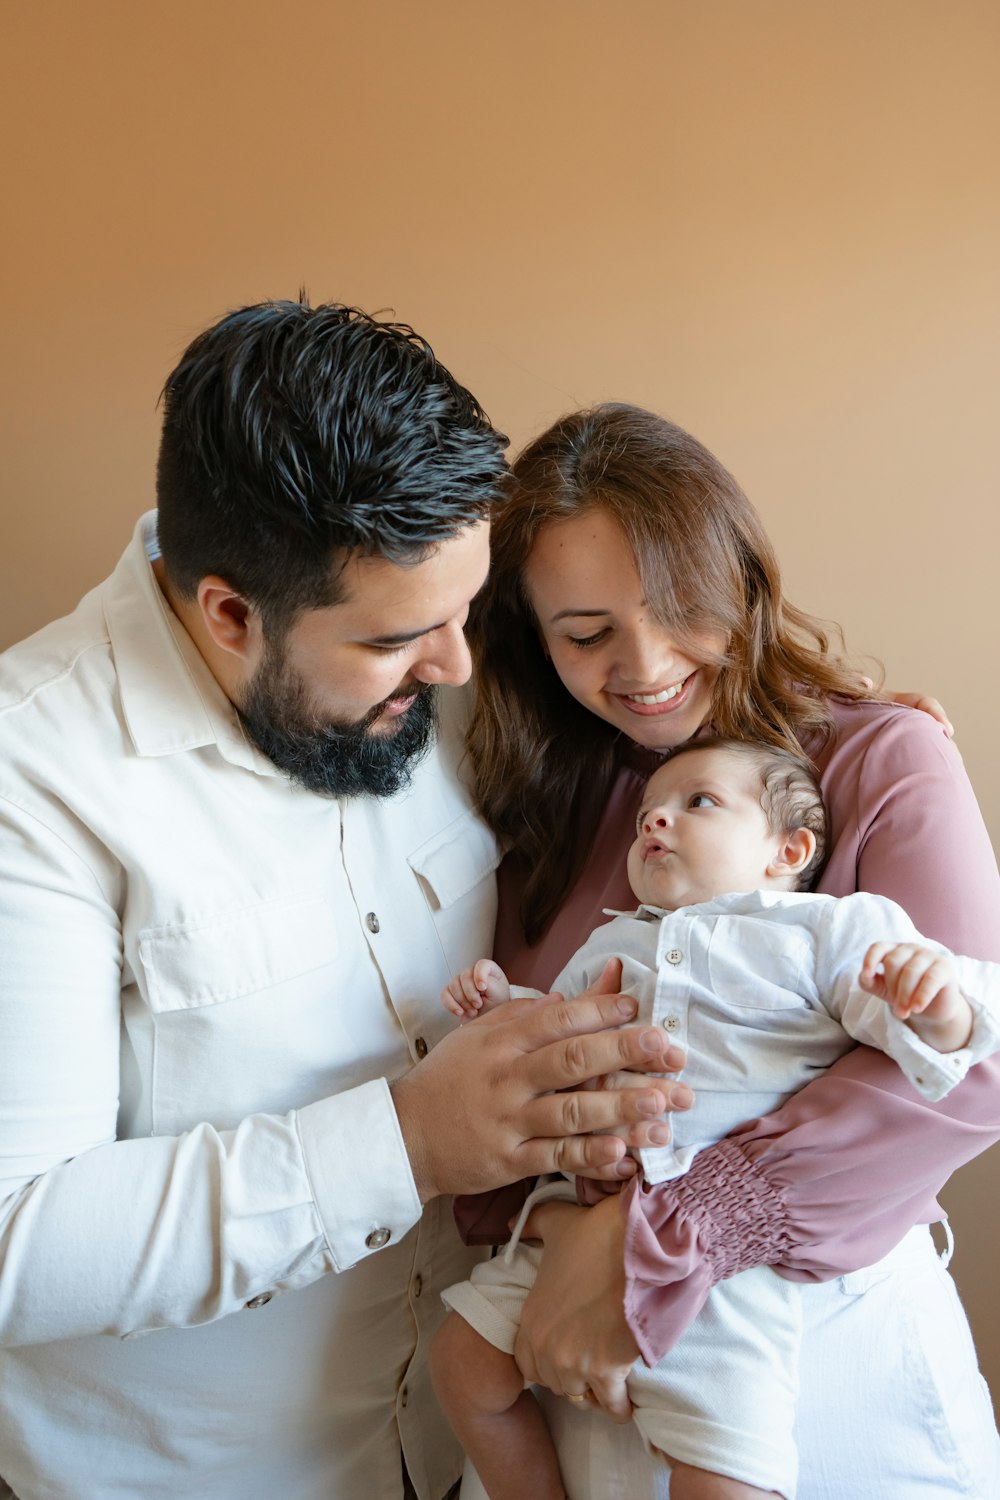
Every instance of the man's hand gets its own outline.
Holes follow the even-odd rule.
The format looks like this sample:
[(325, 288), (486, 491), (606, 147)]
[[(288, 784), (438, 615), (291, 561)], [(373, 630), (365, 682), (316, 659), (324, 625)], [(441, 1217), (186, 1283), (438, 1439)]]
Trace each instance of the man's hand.
[(907, 706), (926, 713), (941, 725), (949, 739), (954, 739), (954, 728), (944, 708), (936, 698), (925, 694), (903, 692), (889, 694), (891, 701), (903, 706)]
[(648, 1089), (580, 1091), (577, 1086), (596, 1076), (617, 1071), (664, 1073), (682, 1068), (684, 1057), (659, 1028), (624, 1026), (637, 1013), (634, 998), (616, 993), (621, 974), (617, 962), (607, 966), (599, 981), (569, 1004), (557, 996), (512, 1001), (446, 1035), (421, 1063), (390, 1086), (421, 1202), (443, 1193), (474, 1193), (547, 1172), (564, 1171), (602, 1179), (625, 1179), (637, 1169), (621, 1138), (590, 1133), (628, 1125), (628, 1145), (665, 1144), (670, 1127), (658, 1119), (666, 1110), (689, 1108), (693, 1095), (686, 1085), (657, 1078)]

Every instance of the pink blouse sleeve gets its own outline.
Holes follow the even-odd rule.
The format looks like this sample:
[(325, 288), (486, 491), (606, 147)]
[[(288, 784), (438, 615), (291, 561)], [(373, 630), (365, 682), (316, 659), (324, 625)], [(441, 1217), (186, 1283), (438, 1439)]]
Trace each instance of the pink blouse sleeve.
[[(931, 1105), (917, 1096), (890, 1059), (861, 1046), (771, 1114), (748, 1125), (699, 1155), (688, 1175), (654, 1189), (632, 1181), (621, 1195), (626, 1227), (626, 1315), (646, 1362), (653, 1363), (672, 1347), (702, 1306), (712, 1284), (741, 1270), (766, 1263), (791, 1280), (823, 1280), (872, 1263), (886, 1253), (913, 1224), (937, 1218), (936, 1194), (956, 1169), (1000, 1138), (1000, 1057), (981, 1064), (946, 1099)], [(877, 704), (845, 706), (836, 747), (817, 758), (830, 811), (835, 845), (819, 888), (838, 895), (858, 888), (888, 895), (904, 906), (924, 933), (970, 956), (1000, 959), (1000, 879), (985, 828), (959, 757), (940, 731), (919, 715)]]
[(969, 957), (1000, 960), (1000, 877), (987, 830), (959, 753), (938, 724), (921, 712), (878, 704), (838, 705), (842, 736), (817, 758), (832, 831), (832, 849), (816, 889), (840, 897), (858, 889), (884, 895), (903, 906), (920, 932)]

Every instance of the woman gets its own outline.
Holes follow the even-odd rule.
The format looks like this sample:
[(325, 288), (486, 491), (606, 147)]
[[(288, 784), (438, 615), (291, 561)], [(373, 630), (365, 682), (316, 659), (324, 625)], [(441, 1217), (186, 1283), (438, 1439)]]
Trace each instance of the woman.
[[(890, 896), (907, 909), (919, 929), (959, 952), (1000, 960), (1000, 881), (986, 832), (957, 754), (931, 719), (872, 697), (870, 685), (834, 653), (820, 625), (782, 600), (777, 563), (759, 521), (734, 480), (707, 450), (675, 426), (635, 407), (606, 406), (567, 417), (530, 445), (514, 466), (513, 496), (494, 528), (493, 569), (471, 628), (479, 673), (479, 697), (469, 742), (484, 814), (512, 848), (502, 872), (497, 959), (516, 981), (544, 987), (606, 909), (630, 906), (624, 859), (639, 788), (659, 757), (708, 726), (723, 735), (764, 739), (809, 754), (820, 775), (831, 824), (831, 854), (816, 888), (837, 896), (860, 888)], [(940, 1217), (933, 1196), (954, 1169), (1000, 1136), (1000, 1061), (982, 1065), (939, 1106), (917, 1102), (892, 1064), (860, 1047), (771, 1116), (701, 1155), (689, 1176), (651, 1191), (636, 1184), (587, 1210), (552, 1203), (538, 1210), (531, 1226), (546, 1247), (542, 1273), (526, 1308), (517, 1356), (527, 1377), (625, 1418), (624, 1377), (637, 1352), (655, 1361), (677, 1340), (714, 1280), (752, 1265), (771, 1264), (796, 1279), (835, 1279), (805, 1340), (799, 1427), (802, 1500), (860, 1497), (906, 1500), (915, 1493), (985, 1495), (996, 1482), (996, 1437), (960, 1309), (922, 1231), (905, 1241), (896, 1275), (918, 1279), (929, 1322), (906, 1351), (863, 1345), (849, 1311), (861, 1298), (890, 1297), (892, 1285), (867, 1286), (864, 1272), (912, 1227)], [(622, 1474), (631, 1432), (598, 1425), (560, 1400), (549, 1405), (570, 1490), (584, 1493), (590, 1465)], [(484, 1238), (517, 1206), (511, 1195), (464, 1223)], [(581, 1438), (608, 1451), (589, 1458)]]

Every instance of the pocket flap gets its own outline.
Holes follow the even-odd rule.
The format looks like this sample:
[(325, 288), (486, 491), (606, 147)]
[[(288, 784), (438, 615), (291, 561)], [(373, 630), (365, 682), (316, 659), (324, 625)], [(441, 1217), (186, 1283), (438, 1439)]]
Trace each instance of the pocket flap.
[(219, 1003), (262, 990), (334, 962), (338, 948), (333, 909), (322, 897), (263, 903), (202, 922), (171, 924), (139, 933), (139, 955), (147, 981), (149, 1007), (158, 1013)]
[(445, 910), (459, 900), (496, 869), (500, 861), (500, 851), (496, 838), (482, 820), (472, 811), (467, 811), (408, 856), (408, 864), (427, 885), (439, 909)]

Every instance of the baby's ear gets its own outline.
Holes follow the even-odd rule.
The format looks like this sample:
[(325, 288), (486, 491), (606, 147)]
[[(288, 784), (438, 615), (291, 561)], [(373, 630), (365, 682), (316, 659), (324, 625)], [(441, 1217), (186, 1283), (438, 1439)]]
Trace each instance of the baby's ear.
[(781, 835), (775, 854), (768, 866), (766, 873), (774, 879), (797, 878), (809, 864), (815, 854), (816, 846), (816, 838), (812, 831), (804, 827), (786, 832)]

